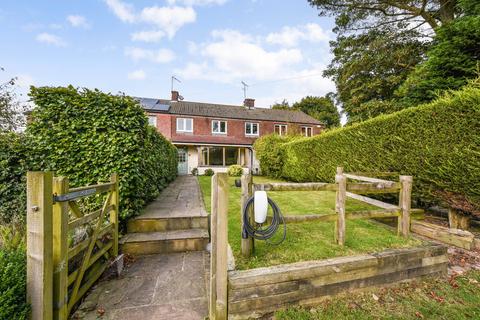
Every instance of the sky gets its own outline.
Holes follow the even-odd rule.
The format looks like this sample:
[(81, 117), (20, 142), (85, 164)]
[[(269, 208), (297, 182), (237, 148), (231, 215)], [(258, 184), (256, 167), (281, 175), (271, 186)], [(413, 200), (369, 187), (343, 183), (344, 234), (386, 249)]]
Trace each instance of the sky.
[(4, 1), (0, 4), (0, 36), (2, 48), (0, 52), (0, 66), (6, 70), (0, 73), (0, 81), (17, 76), (20, 93), (26, 91), (29, 86), (63, 86), (71, 84), (76, 87), (98, 88), (103, 91), (152, 98), (170, 98), (172, 74), (182, 81), (173, 86), (187, 100), (241, 105), (244, 97), (241, 82), (248, 83), (247, 96), (256, 99), (256, 107), (267, 107), (284, 99), (292, 103), (308, 95), (320, 96), (335, 90), (334, 83), (320, 75), (331, 59), (329, 41), (334, 38), (331, 30), (334, 24), (333, 18), (319, 17), (316, 9), (310, 6), (306, 0), (137, 0), (76, 0)]

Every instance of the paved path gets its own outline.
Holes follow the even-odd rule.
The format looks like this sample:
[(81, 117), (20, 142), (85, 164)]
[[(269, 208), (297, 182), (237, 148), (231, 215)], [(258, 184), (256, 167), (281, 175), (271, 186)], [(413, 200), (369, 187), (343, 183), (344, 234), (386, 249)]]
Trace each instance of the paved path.
[[(183, 319), (187, 320), (204, 319), (208, 314), (207, 290), (209, 255), (206, 251), (196, 251), (181, 253), (157, 254), (137, 257), (134, 263), (127, 268), (120, 278), (100, 282), (86, 298), (74, 316), (74, 319), (121, 319), (138, 320)], [(145, 214), (153, 217), (164, 214), (187, 214), (204, 210), (201, 200), (199, 187), (195, 177), (179, 177), (147, 208)]]

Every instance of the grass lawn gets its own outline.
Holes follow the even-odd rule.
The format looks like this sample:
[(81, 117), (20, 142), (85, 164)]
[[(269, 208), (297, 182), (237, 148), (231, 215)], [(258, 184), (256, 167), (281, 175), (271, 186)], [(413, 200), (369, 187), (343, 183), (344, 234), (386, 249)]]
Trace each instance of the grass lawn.
[[(287, 238), (280, 246), (273, 246), (263, 241), (256, 241), (254, 255), (248, 259), (243, 258), (240, 253), (241, 234), (240, 211), (240, 201), (241, 189), (234, 186), (235, 177), (228, 180), (230, 184), (229, 203), (228, 238), (236, 260), (236, 268), (241, 270), (301, 261), (325, 259), (334, 257), (381, 251), (388, 248), (400, 248), (421, 244), (419, 240), (398, 238), (395, 232), (368, 220), (355, 220), (347, 221), (345, 247), (340, 247), (334, 243), (334, 222), (307, 222), (296, 224), (287, 224)], [(293, 192), (269, 192), (269, 196), (278, 204), (284, 215), (305, 214), (325, 214), (334, 213), (335, 201), (335, 192)], [(199, 181), (207, 211), (210, 211), (211, 177), (199, 176)], [(354, 210), (371, 209), (370, 206), (352, 199), (347, 199), (347, 210)], [(274, 180), (263, 177), (254, 177), (254, 182), (259, 183), (272, 181)]]
[(393, 287), (380, 289), (373, 289), (360, 293), (349, 293), (327, 300), (315, 307), (310, 309), (296, 308), (276, 312), (275, 320), (294, 320), (349, 319), (355, 320), (370, 319), (435, 319), (454, 320), (469, 319), (480, 319), (480, 271), (471, 271), (465, 275), (452, 279), (434, 279), (430, 278), (423, 281), (397, 285)]

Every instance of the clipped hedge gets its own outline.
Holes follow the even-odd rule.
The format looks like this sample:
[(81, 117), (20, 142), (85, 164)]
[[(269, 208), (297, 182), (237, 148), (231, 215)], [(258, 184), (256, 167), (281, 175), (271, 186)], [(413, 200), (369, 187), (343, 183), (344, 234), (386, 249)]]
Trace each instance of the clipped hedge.
[(111, 173), (118, 172), (120, 179), (120, 215), (122, 220), (137, 215), (145, 204), (154, 199), (163, 188), (175, 178), (177, 170), (177, 159), (176, 148), (148, 124), (148, 119), (136, 100), (127, 96), (106, 94), (97, 90), (79, 89), (68, 87), (31, 87), (30, 96), (36, 106), (31, 115), (31, 122), (26, 129), (31, 149), (30, 156), (32, 170), (56, 170), (56, 174), (68, 177), (72, 186), (81, 186), (108, 180)]
[(27, 168), (26, 159), (27, 149), (24, 135), (11, 132), (6, 133), (0, 133), (0, 223), (23, 223), (25, 219), (26, 203), (26, 177), (25, 173)]
[(297, 136), (280, 136), (277, 134), (271, 134), (260, 137), (256, 140), (254, 144), (254, 149), (256, 152), (256, 156), (260, 163), (261, 174), (273, 177), (278, 178), (282, 175), (282, 171), (284, 159), (283, 150), (281, 147), (286, 143), (297, 140), (301, 138)]
[(9, 319), (24, 320), (29, 319), (29, 314), (30, 308), (26, 301), (26, 256), (23, 248), (12, 250), (6, 250), (0, 247), (0, 319), (5, 320)]
[[(346, 172), (365, 171), (395, 171), (414, 177), (414, 196), (425, 204), (433, 204), (443, 200), (460, 209), (471, 212), (478, 212), (480, 205), (480, 83), (476, 81), (463, 89), (446, 95), (428, 104), (404, 110), (390, 115), (380, 116), (358, 124), (330, 131), (318, 136), (284, 144), (279, 147), (283, 157), (283, 165), (280, 173), (286, 179), (294, 181), (334, 181), (335, 170), (336, 166), (343, 166)], [(261, 160), (263, 151), (257, 150)], [(274, 165), (273, 170), (279, 169)]]

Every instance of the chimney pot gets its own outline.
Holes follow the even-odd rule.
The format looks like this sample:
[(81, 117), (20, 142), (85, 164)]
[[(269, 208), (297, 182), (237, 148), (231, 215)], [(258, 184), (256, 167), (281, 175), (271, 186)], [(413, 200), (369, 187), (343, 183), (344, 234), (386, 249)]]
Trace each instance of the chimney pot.
[(255, 99), (247, 98), (244, 101), (244, 106), (250, 109), (253, 109), (255, 106)]
[(171, 91), (171, 101), (179, 101), (179, 98), (180, 96), (178, 91)]

